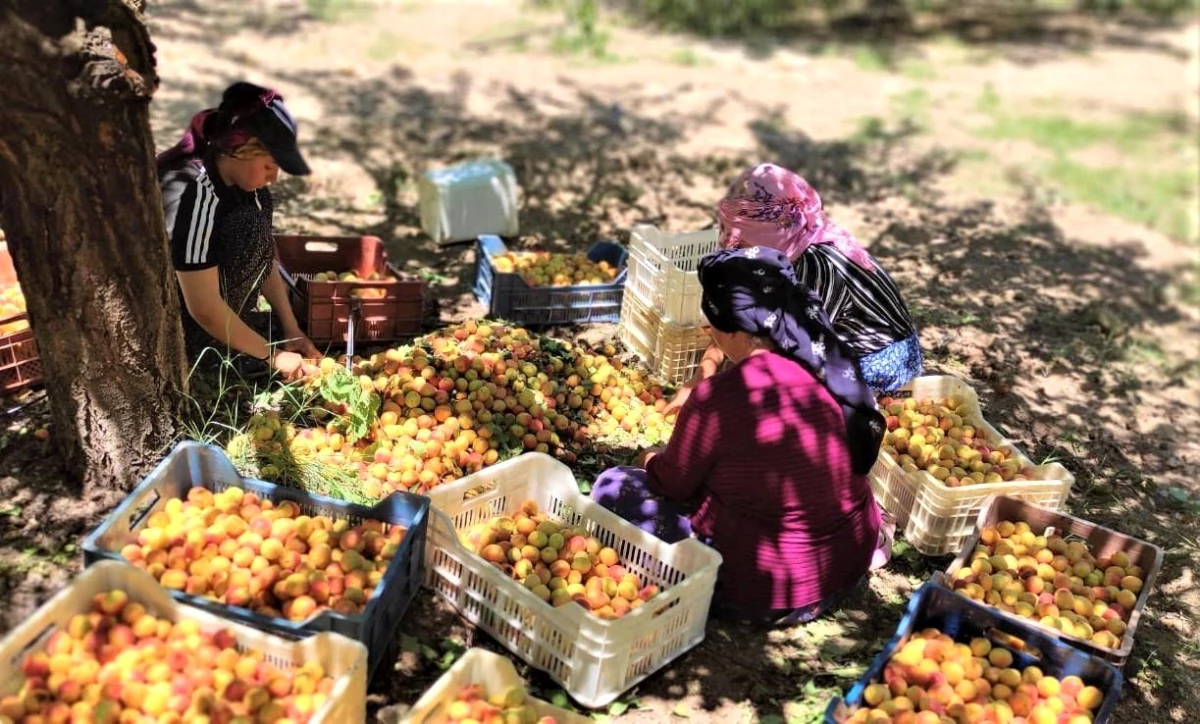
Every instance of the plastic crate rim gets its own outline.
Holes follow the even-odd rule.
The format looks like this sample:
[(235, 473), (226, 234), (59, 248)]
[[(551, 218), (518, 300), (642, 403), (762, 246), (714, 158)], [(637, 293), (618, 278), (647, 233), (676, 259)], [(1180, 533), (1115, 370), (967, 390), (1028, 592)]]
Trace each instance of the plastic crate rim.
[[(427, 519), (432, 508), (430, 498), (395, 490), (375, 506), (369, 507), (252, 478), (242, 478), (239, 473), (239, 481), (275, 488), (290, 500), (291, 496), (308, 498), (315, 504), (333, 504), (347, 507), (346, 515), (366, 519), (375, 519), (377, 509), (388, 504), (388, 500), (394, 497), (411, 499), (416, 504), (416, 512), (407, 527), (404, 540), (384, 571), (383, 576), (360, 613), (349, 615), (329, 609), (319, 611), (307, 618), (299, 621), (273, 616), (266, 616), (251, 609), (223, 603), (200, 595), (176, 592), (180, 603), (202, 610), (208, 607), (220, 606), (243, 611), (263, 620), (276, 628), (293, 629), (299, 634), (304, 627), (319, 617), (326, 616), (333, 619), (366, 624), (380, 604), (392, 567), (402, 565), (406, 551), (412, 555), (424, 555), (424, 551), (412, 551), (412, 536), (406, 533)], [(101, 549), (97, 540), (106, 530), (108, 521), (115, 520), (132, 511), (139, 501), (138, 491), (153, 478), (161, 476), (172, 463), (172, 457), (193, 451), (216, 455), (226, 460), (233, 467), (224, 451), (211, 444), (186, 440), (178, 443), (108, 517), (84, 539), (81, 547), (84, 551)], [(90, 568), (106, 561), (97, 561)]]
[[(75, 585), (90, 585), (93, 578), (129, 576), (136, 578), (145, 578), (150, 585), (142, 587), (138, 595), (141, 600), (148, 600), (148, 609), (160, 616), (170, 614), (172, 620), (179, 620), (188, 616), (208, 617), (224, 626), (225, 630), (250, 629), (257, 635), (288, 643), (300, 643), (296, 641), (288, 641), (270, 632), (255, 629), (247, 624), (235, 621), (227, 621), (218, 615), (174, 598), (148, 574), (123, 562), (112, 560), (102, 560), (86, 568), (38, 608), (39, 612), (60, 607), (75, 594)], [(322, 707), (313, 713), (313, 721), (325, 724), (342, 724), (338, 722), (327, 722), (325, 718), (336, 706), (351, 684), (356, 671), (367, 666), (368, 650), (362, 643), (332, 632), (324, 632), (313, 635), (311, 641), (323, 637), (337, 639), (340, 646), (357, 649), (354, 662), (336, 678), (333, 690)], [(15, 635), (23, 629), (19, 624), (11, 633)], [(20, 655), (28, 653), (26, 649)]]
[(502, 250), (498, 253), (505, 253), (508, 249), (507, 245), (500, 236), (493, 234), (484, 234), (476, 236), (477, 264), (485, 267), (494, 277), (498, 274), (513, 274), (524, 284), (524, 291), (550, 291), (556, 293), (580, 293), (602, 291), (616, 291), (624, 286), (627, 280), (629, 253), (615, 242), (607, 240), (597, 241), (590, 246), (587, 253), (589, 260), (593, 251), (602, 245), (608, 245), (621, 249), (618, 264), (620, 271), (612, 281), (600, 284), (579, 284), (564, 286), (533, 286), (521, 275), (515, 272), (501, 272), (494, 265), (492, 252), (487, 247), (495, 240)]

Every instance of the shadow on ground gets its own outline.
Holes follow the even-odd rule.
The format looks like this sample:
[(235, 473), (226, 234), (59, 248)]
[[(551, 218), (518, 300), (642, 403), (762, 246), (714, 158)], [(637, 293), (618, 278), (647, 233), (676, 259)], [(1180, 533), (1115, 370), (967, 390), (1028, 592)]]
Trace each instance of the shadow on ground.
[[(398, 67), (388, 77), (360, 80), (336, 74), (287, 78), (325, 100), (327, 110), (311, 144), (315, 155), (357, 165), (374, 181), (381, 202), (365, 228), (344, 221), (362, 217), (362, 209), (319, 204), (299, 186), (284, 208), (289, 224), (377, 234), (411, 267), (428, 269), (449, 280), (440, 293), (465, 297), (474, 262), (462, 248), (437, 248), (421, 235), (412, 204), (414, 179), (430, 166), (490, 153), (512, 164), (525, 190), (521, 217), (527, 243), (582, 249), (599, 237), (618, 237), (633, 222), (706, 224), (713, 197), (688, 192), (700, 186), (718, 190), (746, 164), (765, 157), (805, 171), (833, 203), (859, 207), (878, 234), (868, 242), (887, 268), (893, 270), (920, 316), (933, 370), (954, 371), (980, 389), (986, 410), (1034, 457), (1060, 456), (1080, 479), (1072, 509), (1176, 551), (1188, 540), (1179, 525), (1186, 522), (1150, 481), (1170, 464), (1157, 439), (1134, 460), (1105, 431), (1145, 412), (1136, 386), (1179, 384), (1168, 375), (1131, 381), (1125, 365), (1128, 339), (1137, 331), (1180, 322), (1182, 317), (1159, 296), (1171, 279), (1140, 264), (1137, 240), (1101, 249), (1078, 242), (1056, 225), (1049, 210), (1028, 199), (1015, 217), (986, 203), (953, 204), (937, 193), (936, 182), (954, 168), (954, 154), (936, 150), (917, 154), (907, 142), (914, 129), (869, 124), (853, 137), (826, 142), (786, 128), (768, 114), (751, 126), (761, 142), (759, 154), (684, 157), (674, 149), (706, 122), (705, 117), (652, 113), (654, 104), (630, 87), (618, 105), (566, 83), (552, 93), (532, 94), (509, 88), (475, 88), (467, 76), (457, 77), (453, 89), (433, 91)], [(899, 617), (900, 601), (882, 602), (870, 591), (844, 610), (860, 644), (843, 655), (802, 644), (806, 628), (761, 635), (711, 622), (707, 641), (680, 661), (638, 686), (636, 698), (698, 696), (705, 710), (738, 701), (760, 720), (783, 715), (786, 701), (824, 701), (822, 694), (846, 685), (870, 646), (879, 646)], [(1147, 704), (1188, 712), (1192, 695), (1182, 683), (1199, 670), (1183, 631), (1152, 618), (1129, 670), (1136, 675), (1121, 704), (1121, 721), (1136, 721)], [(1169, 616), (1188, 616), (1195, 586), (1158, 591), (1151, 609)], [(418, 680), (378, 681), (375, 690), (385, 701), (419, 691)], [(467, 110), (475, 92), (494, 100), (486, 118)], [(1162, 580), (1177, 578), (1187, 557), (1172, 551)], [(433, 638), (441, 641), (443, 628), (420, 626)], [(1055, 388), (1038, 389), (1039, 374)], [(554, 688), (537, 674), (539, 687)]]
[[(318, 182), (289, 181), (278, 190), (280, 227), (302, 232), (378, 235), (396, 260), (431, 279), (443, 304), (441, 321), (479, 313), (468, 296), (474, 260), (465, 247), (438, 247), (420, 232), (415, 206), (415, 179), (431, 166), (492, 154), (512, 164), (523, 188), (521, 243), (582, 250), (599, 238), (621, 238), (630, 224), (644, 222), (694, 228), (708, 224), (720, 188), (752, 161), (772, 160), (803, 170), (831, 203), (858, 208), (875, 234), (864, 239), (901, 284), (920, 321), (931, 369), (964, 377), (979, 390), (986, 412), (1035, 458), (1059, 457), (1078, 478), (1070, 508), (1108, 526), (1151, 539), (1169, 552), (1128, 672), (1131, 678), (1115, 718), (1123, 722), (1157, 722), (1200, 707), (1194, 682), (1200, 674), (1194, 633), (1197, 584), (1186, 574), (1198, 548), (1195, 510), (1166, 495), (1154, 479), (1173, 470), (1171, 430), (1156, 430), (1132, 447), (1123, 443), (1126, 422), (1148, 414), (1141, 395), (1183, 385), (1194, 370), (1131, 378), (1126, 355), (1136, 332), (1182, 321), (1177, 311), (1159, 296), (1172, 280), (1140, 265), (1137, 243), (1098, 248), (1074, 241), (1041, 205), (1028, 199), (1016, 217), (985, 203), (955, 204), (938, 194), (935, 183), (955, 167), (953, 153), (914, 151), (908, 141), (913, 129), (872, 124), (853, 137), (827, 142), (787, 128), (765, 111), (752, 126), (760, 145), (757, 153), (698, 156), (681, 154), (679, 147), (711, 114), (682, 115), (635, 87), (603, 97), (569, 82), (535, 94), (504, 86), (477, 87), (466, 74), (435, 90), (400, 67), (366, 80), (334, 71), (283, 76), (322, 102), (324, 112), (304, 130), (309, 155), (371, 179), (371, 199), (346, 199)], [(801, 721), (814, 719), (827, 697), (850, 683), (891, 632), (912, 585), (942, 562), (928, 561), (907, 569), (902, 561), (850, 598), (836, 618), (769, 633), (710, 621), (705, 642), (620, 701), (689, 699), (708, 712), (733, 703), (752, 721), (786, 720), (798, 712), (784, 704), (802, 701)], [(498, 646), (431, 601), (426, 592), (404, 624), (396, 676), (380, 675), (372, 684), (372, 708), (411, 703), (441, 672), (435, 660), (456, 644)], [(0, 515), (4, 563), (35, 547), (44, 558), (66, 550), (94, 520), (47, 529), (34, 508), (14, 520)], [(5, 490), (57, 491), (52, 448), (23, 435), (0, 447)], [(11, 605), (1, 627), (11, 626), (38, 598), (29, 594), (29, 570), (9, 563), (2, 568)], [(159, 109), (180, 127), (196, 108), (182, 96)], [(1195, 410), (1167, 401), (1153, 414), (1195, 424)], [(228, 79), (216, 78), (183, 91), (212, 99)], [(202, 39), (226, 26), (214, 19), (188, 30)], [(543, 675), (529, 672), (534, 686), (549, 695), (555, 688)], [(472, 110), (476, 94), (488, 99), (486, 116)], [(186, 17), (198, 14), (199, 5), (177, 4)], [(629, 721), (656, 720), (632, 709)], [(291, 20), (274, 18), (264, 32)]]
[(821, 3), (801, 3), (788, 0), (755, 3), (724, 15), (696, 10), (695, 5), (670, 11), (671, 3), (649, 4), (619, 0), (612, 0), (609, 4), (665, 28), (723, 40), (743, 46), (752, 57), (765, 58), (780, 50), (788, 49), (817, 54), (851, 45), (866, 47), (883, 66), (895, 69), (903, 60), (922, 56), (920, 45), (931, 40), (949, 39), (987, 56), (1001, 57), (1016, 63), (1031, 65), (1090, 52), (1101, 47), (1157, 52), (1177, 58), (1187, 58), (1186, 51), (1153, 35), (1153, 31), (1181, 28), (1186, 21), (1187, 2), (1176, 2), (1174, 13), (1119, 12), (1106, 9), (1102, 3), (1079, 3), (1073, 8), (1062, 3), (1012, 2), (985, 1), (914, 3), (901, 0), (880, 0), (864, 3), (823, 3), (827, 11), (814, 8)]

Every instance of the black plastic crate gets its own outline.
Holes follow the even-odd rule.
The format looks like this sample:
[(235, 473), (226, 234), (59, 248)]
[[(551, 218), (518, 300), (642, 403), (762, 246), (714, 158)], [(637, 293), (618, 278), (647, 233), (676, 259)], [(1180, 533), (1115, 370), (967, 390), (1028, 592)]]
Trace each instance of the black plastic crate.
[(864, 691), (869, 684), (881, 681), (883, 671), (890, 658), (913, 634), (928, 628), (936, 628), (961, 643), (977, 637), (995, 640), (997, 632), (1003, 640), (997, 642), (1013, 654), (1013, 667), (1020, 670), (1036, 664), (1046, 675), (1060, 678), (1073, 675), (1081, 678), (1086, 685), (1097, 686), (1105, 695), (1092, 723), (1103, 724), (1109, 721), (1123, 685), (1123, 677), (1119, 670), (1104, 659), (1079, 650), (1037, 628), (998, 615), (995, 610), (962, 597), (935, 580), (923, 585), (911, 599), (895, 633), (861, 678), (850, 688), (844, 699), (835, 697), (826, 709), (825, 724), (842, 724), (854, 710), (862, 706)]
[(265, 616), (245, 608), (230, 605), (202, 596), (171, 590), (175, 600), (286, 638), (296, 639), (328, 630), (364, 643), (369, 652), (369, 677), (373, 675), (396, 638), (400, 623), (424, 579), (424, 553), (430, 501), (425, 497), (397, 491), (371, 508), (240, 476), (223, 451), (216, 447), (193, 442), (181, 442), (83, 543), (85, 566), (101, 560), (125, 561), (119, 552), (123, 546), (134, 541), (144, 522), (152, 513), (163, 508), (169, 499), (184, 496), (191, 487), (200, 486), (215, 492), (235, 486), (274, 502), (288, 500), (297, 503), (306, 515), (322, 514), (356, 523), (366, 519), (383, 521), (385, 530), (397, 524), (408, 529), (402, 544), (362, 612), (351, 616), (325, 609), (304, 621)]
[(532, 287), (520, 274), (497, 271), (492, 258), (508, 250), (499, 236), (485, 235), (478, 238), (476, 246), (476, 277), (474, 289), (476, 296), (489, 310), (489, 316), (528, 326), (542, 326), (590, 323), (615, 323), (619, 321), (625, 285), (627, 251), (621, 246), (611, 242), (598, 242), (589, 249), (587, 256), (593, 262), (605, 261), (621, 270), (612, 283), (563, 286)]

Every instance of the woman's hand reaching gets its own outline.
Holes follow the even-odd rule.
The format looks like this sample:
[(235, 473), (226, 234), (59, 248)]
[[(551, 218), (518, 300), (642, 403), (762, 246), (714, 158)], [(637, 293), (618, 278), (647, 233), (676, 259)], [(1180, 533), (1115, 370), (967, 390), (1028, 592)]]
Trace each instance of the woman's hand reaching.
[(682, 385), (663, 410), (663, 414), (678, 413), (690, 395), (698, 380), (692, 380)]
[(270, 365), (276, 371), (288, 382), (296, 380), (302, 372), (303, 358), (295, 352), (280, 349), (274, 351), (271, 356)]
[(285, 350), (296, 353), (304, 359), (318, 360), (322, 356), (320, 352), (309, 338), (302, 333), (298, 332), (288, 336), (291, 337), (282, 344)]

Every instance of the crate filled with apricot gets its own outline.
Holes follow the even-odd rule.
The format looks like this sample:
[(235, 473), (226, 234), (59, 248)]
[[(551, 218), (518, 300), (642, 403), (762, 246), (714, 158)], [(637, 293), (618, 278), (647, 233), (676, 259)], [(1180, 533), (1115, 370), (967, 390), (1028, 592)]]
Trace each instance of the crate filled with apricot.
[(0, 395), (11, 393), (42, 382), (42, 363), (27, 312), (26, 301), (18, 281), (11, 257), (3, 240), (3, 232), (0, 230)]
[(849, 724), (939, 724), (946, 721), (963, 722), (1010, 722), (1023, 720), (1032, 724), (1093, 724), (1096, 713), (1104, 699), (1104, 692), (1073, 675), (1060, 678), (1046, 674), (1035, 664), (1016, 669), (1013, 651), (980, 636), (961, 643), (935, 628), (927, 628), (903, 644), (890, 658), (883, 670), (882, 682), (868, 685), (863, 692), (864, 705), (845, 720)]
[(487, 316), (531, 326), (543, 326), (614, 322), (618, 319), (625, 286), (627, 253), (620, 245), (605, 241), (597, 242), (584, 254), (510, 250), (498, 236), (484, 235), (478, 238), (476, 246), (476, 269), (474, 291), (477, 298), (487, 309)]
[(1072, 643), (1120, 665), (1129, 654), (1142, 608), (1161, 564), (1162, 549), (1063, 513), (1045, 510), (1013, 498), (997, 496), (981, 512), (977, 533), (947, 570), (946, 577), (961, 595), (984, 603), (1020, 620), (1029, 620)]
[(96, 595), (90, 611), (73, 615), (64, 627), (54, 629), (42, 649), (31, 652), (20, 662), (18, 691), (0, 698), (0, 721), (16, 724), (52, 722), (189, 722), (206, 721), (212, 723), (283, 721), (306, 724), (323, 708), (333, 689), (334, 680), (317, 660), (292, 665), (270, 662), (261, 651), (243, 649), (232, 630), (204, 631), (194, 619), (173, 620), (157, 616), (123, 590), (115, 589)]
[(505, 461), (491, 469), (429, 492), (431, 507), (426, 586), (507, 649), (560, 684), (575, 701), (588, 708), (602, 707), (702, 641), (721, 557), (714, 549), (690, 538), (669, 544), (623, 519), (584, 495), (571, 468), (547, 455), (534, 452)]
[(587, 724), (590, 719), (535, 698), (526, 691), (525, 683), (509, 658), (480, 648), (470, 648), (435, 682), (421, 696), (398, 724), (447, 724), (453, 722), (468, 724)]
[(509, 687), (489, 697), (481, 684), (470, 684), (461, 688), (446, 707), (446, 712), (444, 716), (433, 719), (431, 724), (561, 724), (554, 716), (539, 716), (535, 708), (527, 702), (527, 697), (522, 687)]
[(976, 424), (972, 424), (973, 411), (965, 407), (962, 398), (950, 397), (935, 400), (911, 398), (900, 400), (885, 396), (879, 399), (880, 408), (885, 412), (887, 426), (882, 445), (882, 452), (892, 458), (907, 473), (926, 472), (949, 487), (1035, 479), (1035, 470), (999, 440), (991, 440)]
[(163, 587), (249, 609), (263, 615), (302, 622), (327, 609), (350, 616), (361, 613), (402, 544), (407, 530), (399, 525), (385, 530), (381, 521), (367, 520), (357, 525), (323, 515), (305, 516), (295, 502), (283, 501), (277, 505), (235, 486), (216, 493), (196, 486), (185, 497), (168, 500), (165, 508), (150, 515), (134, 542), (121, 548), (122, 558), (151, 574)]
[(512, 516), (495, 516), (460, 533), (460, 543), (517, 581), (539, 598), (555, 607), (578, 604), (601, 619), (617, 619), (645, 604), (658, 594), (658, 586), (644, 584), (637, 575), (627, 571), (613, 548), (605, 546), (584, 528), (568, 526), (539, 512), (536, 502), (526, 499)]
[(180, 443), (82, 544), (87, 565), (106, 560), (122, 561), (146, 572), (176, 600), (216, 615), (289, 638), (332, 630), (367, 645), (372, 672), (379, 666), (404, 614), (419, 589), (424, 573), (424, 552), (429, 500), (406, 493), (394, 493), (370, 508), (242, 477), (227, 456), (218, 448), (193, 442)]
[(567, 254), (542, 251), (508, 251), (491, 257), (497, 272), (518, 274), (530, 287), (547, 286), (565, 286), (589, 284), (605, 284), (613, 282), (619, 274), (620, 269), (604, 260), (593, 261), (582, 253)]
[(908, 543), (925, 556), (956, 554), (974, 531), (975, 521), (985, 501), (992, 495), (1014, 495), (1050, 509), (1059, 509), (1067, 499), (1075, 477), (1057, 461), (1036, 465), (983, 417), (976, 392), (961, 379), (948, 376), (921, 376), (903, 389), (881, 397), (879, 403), (886, 416), (886, 429), (880, 453), (868, 477), (874, 495), (880, 506), (894, 516)]
[(418, 277), (405, 273), (389, 262), (383, 240), (373, 236), (321, 237), (286, 235), (275, 235), (275, 242), (281, 275), (288, 288), (291, 304), (302, 329), (318, 345), (348, 343), (351, 332), (356, 343), (382, 342), (409, 338), (419, 334), (422, 328), (426, 291), (424, 282)]
[[(344, 282), (348, 283), (365, 282), (397, 282), (402, 280), (388, 273), (375, 271), (361, 276), (353, 271), (340, 272), (334, 271), (324, 271), (311, 275), (308, 280), (315, 283), (332, 282)], [(384, 287), (357, 286), (350, 289), (349, 296), (365, 299), (382, 299), (388, 296), (388, 290)]]
[[(0, 336), (11, 334), (29, 329), (28, 320), (23, 316), (26, 312), (26, 304), (24, 296), (19, 285), (14, 282), (10, 284), (0, 284)], [(20, 319), (11, 319), (14, 317), (20, 317)]]
[(1124, 683), (1120, 671), (1101, 657), (1079, 650), (1037, 628), (999, 615), (995, 610), (959, 596), (938, 580), (925, 583), (912, 597), (893, 637), (842, 699), (833, 699), (826, 711), (826, 724), (980, 724), (987, 723), (1036, 724), (1106, 724)]

